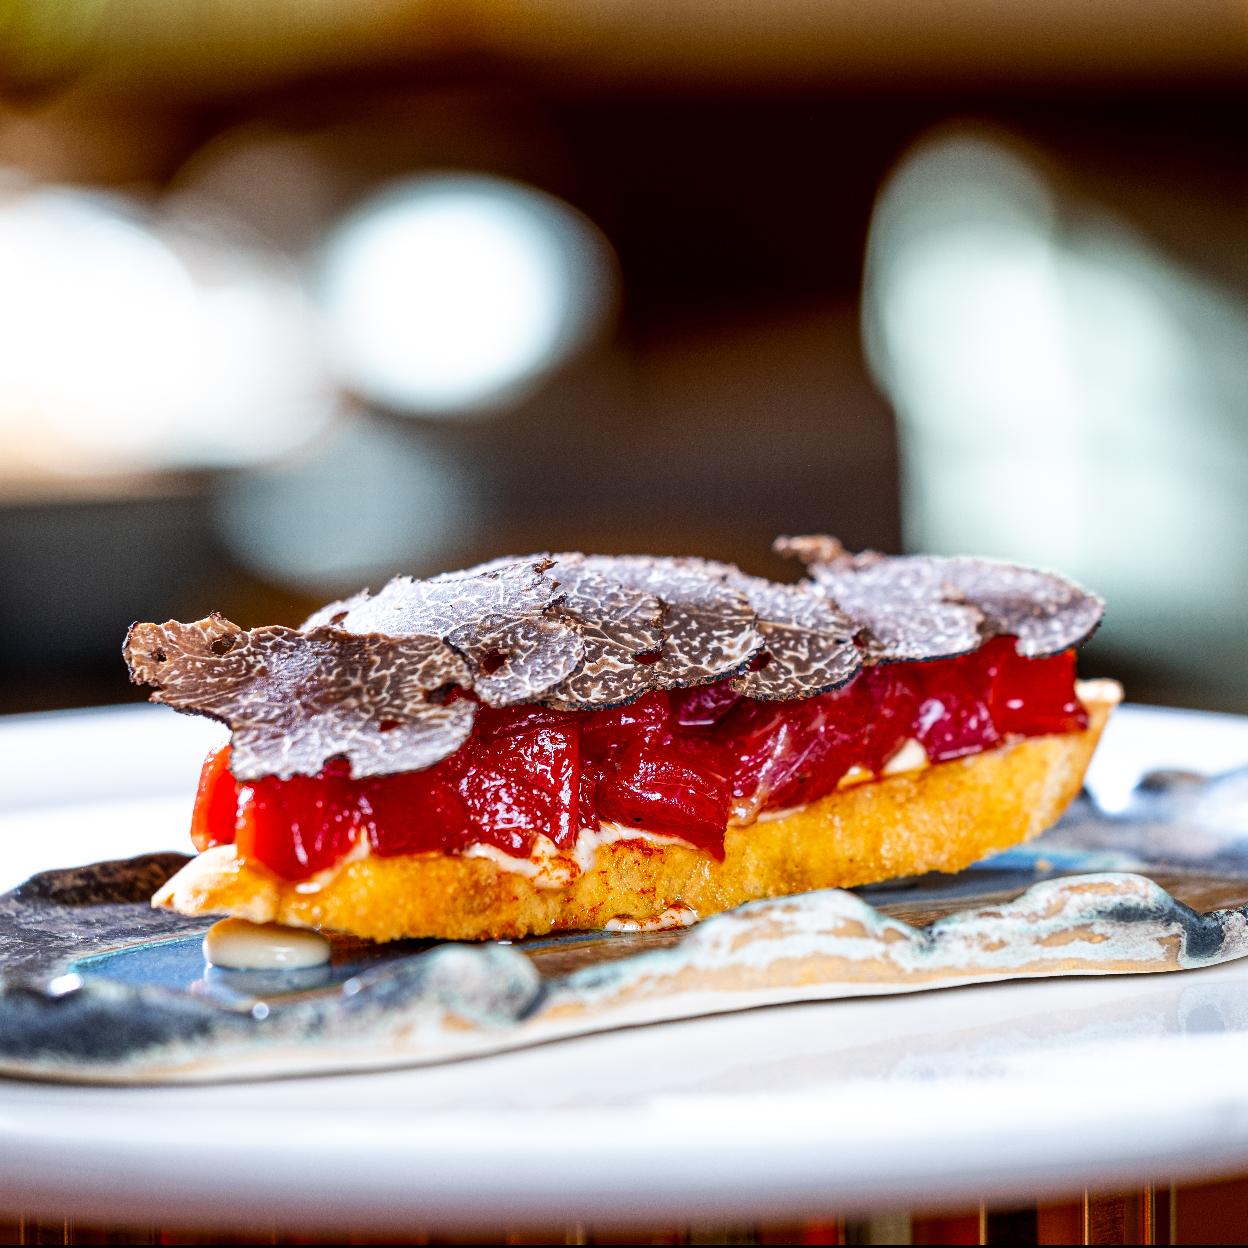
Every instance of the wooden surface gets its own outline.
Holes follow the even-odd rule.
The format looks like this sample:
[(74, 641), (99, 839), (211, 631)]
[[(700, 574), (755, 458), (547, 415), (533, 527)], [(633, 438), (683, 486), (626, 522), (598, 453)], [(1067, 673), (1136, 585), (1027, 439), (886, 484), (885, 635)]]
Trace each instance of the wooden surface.
[[(1243, 1244), (1248, 1230), (1248, 1176), (1205, 1184), (1172, 1186), (1163, 1182), (1117, 1193), (1075, 1193), (1067, 1201), (1001, 1209), (977, 1208), (937, 1214), (888, 1209), (869, 1219), (841, 1219), (830, 1213), (822, 1221), (782, 1225), (740, 1226), (695, 1225), (613, 1233), (610, 1229), (580, 1226), (519, 1233), (500, 1228), (496, 1234), (478, 1238), (432, 1235), (418, 1228), (401, 1237), (348, 1237), (347, 1243), (471, 1244), (496, 1242), (510, 1244), (912, 1244), (917, 1245), (1096, 1244)], [(93, 1226), (69, 1221), (24, 1219), (13, 1211), (0, 1216), (0, 1245), (62, 1244), (311, 1244), (345, 1242), (338, 1238), (286, 1237), (277, 1226), (250, 1236), (224, 1235), (207, 1227), (196, 1231), (170, 1231), (148, 1226)]]

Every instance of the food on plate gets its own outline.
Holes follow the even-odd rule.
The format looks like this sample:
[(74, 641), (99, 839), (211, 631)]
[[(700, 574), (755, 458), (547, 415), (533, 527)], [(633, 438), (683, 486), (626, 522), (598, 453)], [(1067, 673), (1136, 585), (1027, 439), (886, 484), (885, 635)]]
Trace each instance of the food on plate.
[(184, 912), (331, 929), (375, 939), (515, 937), (554, 930), (679, 926), (750, 899), (958, 868), (1045, 830), (1078, 792), (1098, 737), (1121, 692), (1112, 681), (1076, 682), (1074, 651), (1100, 624), (1101, 600), (1056, 575), (983, 559), (850, 554), (830, 537), (780, 539), (777, 548), (806, 562), (806, 579), (787, 585), (748, 575), (731, 565), (692, 558), (555, 554), (508, 559), (421, 581), (405, 577), (320, 609), (298, 629), (270, 626), (246, 630), (222, 618), (132, 626), (124, 647), (133, 680), (154, 687), (153, 700), (228, 723), (232, 740), (204, 762), (191, 835), (200, 853), (159, 891), (154, 903)]
[(331, 945), (325, 938), (315, 931), (271, 923), (254, 924), (239, 918), (224, 918), (215, 923), (204, 935), (203, 950), (205, 961), (213, 966), (229, 970), (304, 970), (329, 964), (331, 958)]

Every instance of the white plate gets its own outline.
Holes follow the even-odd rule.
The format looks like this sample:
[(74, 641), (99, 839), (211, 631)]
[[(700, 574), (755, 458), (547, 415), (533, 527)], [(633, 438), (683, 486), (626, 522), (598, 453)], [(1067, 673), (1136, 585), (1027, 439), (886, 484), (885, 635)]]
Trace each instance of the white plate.
[[(0, 1082), (0, 1206), (42, 1216), (222, 1227), (381, 1231), (621, 1224), (741, 1223), (869, 1212), (890, 1205), (923, 1208), (1058, 1195), (1082, 1188), (1225, 1173), (1248, 1168), (1248, 964), (1164, 976), (1014, 983), (885, 999), (791, 1006), (626, 1031), (430, 1069), (231, 1086), (107, 1089)], [(190, 788), (213, 727), (148, 708), (0, 720), (0, 810), (7, 885), (38, 869), (158, 848), (184, 848)], [(1127, 707), (1112, 722), (1091, 780), (1106, 803), (1155, 765), (1214, 771), (1248, 762), (1248, 719)]]

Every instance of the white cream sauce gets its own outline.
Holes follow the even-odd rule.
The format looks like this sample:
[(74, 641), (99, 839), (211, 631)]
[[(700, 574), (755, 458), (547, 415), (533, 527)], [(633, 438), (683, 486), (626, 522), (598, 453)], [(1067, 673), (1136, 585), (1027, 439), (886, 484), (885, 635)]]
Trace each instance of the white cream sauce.
[(907, 738), (884, 765), (881, 774), (890, 776), (913, 770), (921, 770), (929, 765), (929, 759), (923, 746), (915, 738)]
[(226, 918), (215, 923), (204, 936), (203, 947), (205, 960), (214, 966), (240, 970), (302, 969), (324, 965), (330, 961), (331, 949), (329, 941), (317, 931), (271, 923), (257, 924), (236, 918)]
[(294, 886), (296, 892), (303, 894), (314, 894), (319, 892), (327, 885), (332, 882), (340, 871), (351, 863), (369, 857), (370, 847), (366, 837), (361, 836), (346, 855), (332, 866), (306, 879), (298, 881)]
[(1088, 680), (1077, 680), (1075, 686), (1076, 696), (1080, 702), (1086, 705), (1092, 703), (1103, 703), (1116, 706), (1123, 700), (1124, 692), (1120, 683), (1111, 679), (1101, 678)]
[(688, 843), (677, 838), (660, 835), (613, 823), (602, 823), (598, 829), (582, 829), (570, 850), (561, 850), (546, 836), (537, 834), (531, 855), (527, 858), (520, 858), (506, 853), (493, 846), (479, 843), (472, 844), (462, 852), (462, 856), (487, 859), (499, 869), (525, 876), (538, 888), (557, 889), (568, 887), (593, 867), (600, 848), (621, 841), (645, 841), (651, 844), (688, 847)]
[[(925, 769), (929, 764), (928, 756), (922, 745), (915, 739), (908, 737), (887, 761), (879, 776), (890, 776)], [(836, 786), (840, 790), (879, 779), (875, 772), (854, 764)], [(757, 816), (757, 822), (767, 822), (787, 818), (801, 811), (803, 806), (763, 812)]]
[(606, 922), (604, 930), (615, 932), (636, 932), (673, 930), (689, 927), (698, 922), (700, 917), (694, 908), (683, 902), (677, 902), (667, 908), (659, 915), (644, 919), (623, 915), (616, 916)]

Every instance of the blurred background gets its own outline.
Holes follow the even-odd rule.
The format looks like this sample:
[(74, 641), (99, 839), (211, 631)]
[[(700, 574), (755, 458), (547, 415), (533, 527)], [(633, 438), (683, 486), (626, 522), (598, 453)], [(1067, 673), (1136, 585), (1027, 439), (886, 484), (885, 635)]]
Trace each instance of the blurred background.
[(831, 531), (852, 547), (986, 553), (1059, 568), (1103, 592), (1111, 611), (1084, 669), (1125, 679), (1132, 698), (1248, 711), (1248, 7), (1236, 0), (1050, 0), (1045, 4), (674, 0), (275, 0), (247, 5), (224, 0), (0, 0), (0, 711), (30, 710), (132, 699), (118, 652), (129, 621), (223, 613), (244, 624), (299, 621), (312, 606), (400, 570), (423, 575), (500, 554), (566, 548), (702, 553), (778, 577), (797, 574), (768, 553), (779, 532)]

